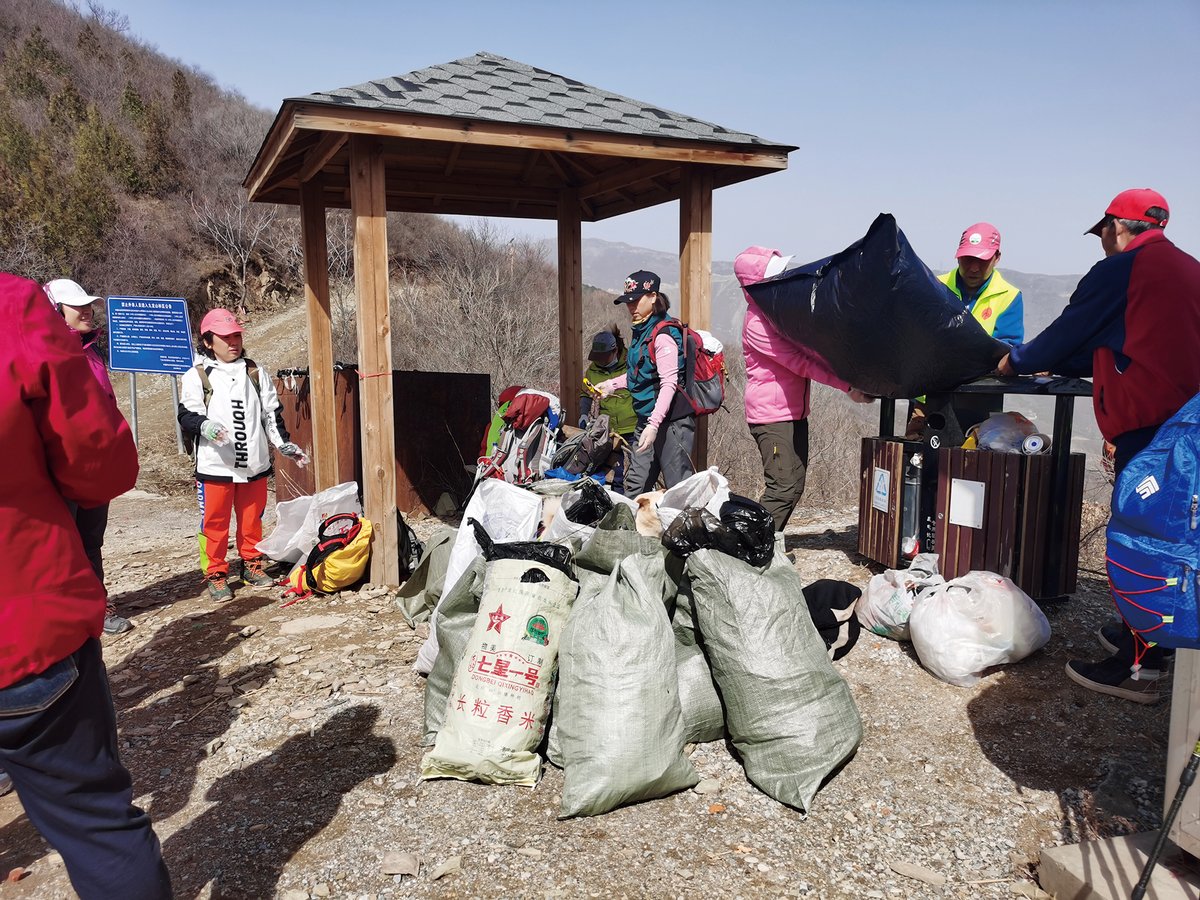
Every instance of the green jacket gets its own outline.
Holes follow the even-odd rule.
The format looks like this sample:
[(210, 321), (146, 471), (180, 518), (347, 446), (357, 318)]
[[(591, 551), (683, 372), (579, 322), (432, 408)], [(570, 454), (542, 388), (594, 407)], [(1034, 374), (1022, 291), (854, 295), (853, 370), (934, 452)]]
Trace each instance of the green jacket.
[[(609, 416), (611, 430), (617, 434), (626, 435), (634, 433), (637, 425), (637, 417), (634, 411), (632, 397), (627, 389), (620, 389), (610, 396), (601, 401), (601, 413)], [(593, 361), (589, 366), (584, 376), (591, 384), (596, 385), (622, 375), (626, 373), (626, 357), (623, 352), (616, 362), (607, 369), (602, 369)], [(592, 398), (584, 390), (581, 394), (581, 409), (585, 415), (591, 410)]]

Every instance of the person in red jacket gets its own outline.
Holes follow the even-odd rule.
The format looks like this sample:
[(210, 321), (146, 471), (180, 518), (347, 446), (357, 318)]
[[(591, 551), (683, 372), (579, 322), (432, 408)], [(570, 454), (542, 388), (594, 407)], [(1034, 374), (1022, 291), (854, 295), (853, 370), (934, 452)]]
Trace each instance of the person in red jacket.
[[(44, 290), (68, 326), (79, 338), (90, 369), (110, 402), (115, 405), (116, 397), (98, 343), (100, 332), (95, 316), (95, 305), (101, 298), (89, 294), (77, 283), (68, 279), (56, 279), (44, 285)], [(75, 507), (74, 514), (89, 560), (100, 581), (104, 583), (104, 575), (102, 551), (108, 519), (108, 503), (93, 508)], [(106, 607), (104, 630), (105, 634), (121, 634), (132, 629), (133, 625), (128, 619), (117, 614), (111, 600)]]
[(6, 274), (0, 278), (0, 428), (5, 440), (5, 465), (0, 467), (0, 545), (19, 565), (11, 567), (0, 586), (0, 768), (8, 774), (29, 819), (62, 857), (74, 889), (82, 898), (170, 898), (170, 882), (147, 814), (132, 805), (131, 778), (118, 756), (115, 714), (99, 643), (106, 607), (106, 594), (88, 559), (68, 504), (96, 508), (134, 486), (138, 470), (137, 451), (128, 425), (90, 372), (77, 336), (68, 329), (37, 283)]
[[(1174, 415), (1200, 388), (1200, 262), (1174, 245), (1163, 233), (1170, 214), (1166, 199), (1156, 191), (1144, 188), (1123, 191), (1112, 200), (1101, 219), (1087, 233), (1099, 236), (1106, 256), (1083, 277), (1060, 316), (1031, 342), (1013, 349), (997, 366), (1001, 375), (1028, 374), (1045, 371), (1077, 377), (1094, 376), (1093, 401), (1097, 422), (1105, 439), (1115, 445), (1115, 474), (1152, 441), (1160, 426)], [(1101, 627), (1097, 638), (1113, 656), (1096, 663), (1076, 659), (1067, 663), (1067, 676), (1087, 689), (1142, 703), (1156, 703), (1165, 684), (1162, 647), (1139, 647), (1123, 623)]]

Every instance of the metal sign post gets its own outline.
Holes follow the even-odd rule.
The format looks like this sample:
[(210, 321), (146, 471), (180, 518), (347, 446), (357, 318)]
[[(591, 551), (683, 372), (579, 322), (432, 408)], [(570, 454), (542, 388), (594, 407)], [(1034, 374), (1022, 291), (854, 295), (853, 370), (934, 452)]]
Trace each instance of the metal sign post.
[[(130, 372), (132, 427), (136, 443), (138, 436), (136, 382), (136, 373), (162, 374), (171, 375), (173, 410), (178, 407), (178, 389), (174, 376), (188, 371), (193, 365), (192, 341), (186, 301), (180, 298), (136, 297), (108, 297), (106, 303), (110, 370)], [(182, 453), (182, 437), (176, 420), (177, 441)]]

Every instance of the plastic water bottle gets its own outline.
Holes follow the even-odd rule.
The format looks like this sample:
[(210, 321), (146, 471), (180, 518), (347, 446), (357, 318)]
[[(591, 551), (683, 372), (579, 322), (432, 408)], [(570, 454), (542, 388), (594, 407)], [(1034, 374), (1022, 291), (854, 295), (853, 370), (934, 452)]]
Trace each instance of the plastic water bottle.
[(901, 554), (906, 558), (913, 558), (920, 552), (919, 529), (920, 497), (921, 483), (920, 479), (923, 456), (919, 453), (914, 453), (905, 466), (902, 498), (901, 545)]

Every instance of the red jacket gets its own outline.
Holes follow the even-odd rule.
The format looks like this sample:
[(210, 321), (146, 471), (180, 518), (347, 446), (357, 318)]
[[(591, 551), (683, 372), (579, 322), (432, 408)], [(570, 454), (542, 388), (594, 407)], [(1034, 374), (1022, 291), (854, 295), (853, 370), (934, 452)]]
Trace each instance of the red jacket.
[(0, 431), (4, 445), (4, 464), (0, 466), (0, 544), (8, 562), (0, 582), (0, 689), (38, 672), (78, 650), (89, 637), (100, 636), (105, 610), (105, 591), (91, 569), (65, 497), (86, 508), (105, 504), (134, 485), (138, 470), (137, 452), (127, 422), (91, 372), (79, 340), (50, 305), (39, 284), (0, 273)]

